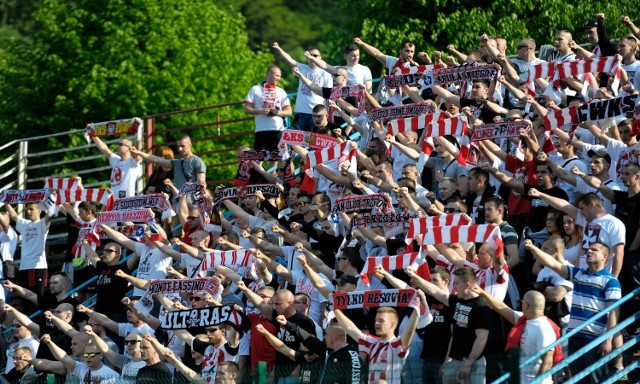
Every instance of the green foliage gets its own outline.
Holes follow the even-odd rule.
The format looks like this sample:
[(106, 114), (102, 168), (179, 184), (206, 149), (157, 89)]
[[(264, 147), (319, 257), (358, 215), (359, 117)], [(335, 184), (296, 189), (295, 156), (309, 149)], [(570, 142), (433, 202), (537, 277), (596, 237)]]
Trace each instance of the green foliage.
[[(250, 51), (242, 16), (210, 2), (182, 0), (114, 0), (99, 2), (91, 0), (66, 1), (62, 0), (42, 0), (33, 16), (35, 27), (32, 42), (8, 33), (0, 35), (0, 50), (3, 60), (0, 65), (2, 99), (6, 101), (0, 105), (0, 132), (11, 132), (22, 127), (21, 137), (81, 128), (87, 123), (189, 108), (243, 99), (249, 87), (261, 80), (273, 57), (267, 53)], [(244, 116), (242, 106), (201, 113), (172, 117), (167, 123), (173, 126), (210, 122), (220, 113), (222, 120)], [(212, 135), (216, 127), (204, 127), (190, 132), (195, 138)], [(216, 149), (216, 142), (201, 142), (195, 147), (200, 151)], [(67, 138), (48, 143), (51, 148), (71, 144)], [(250, 123), (245, 126), (233, 126), (237, 130), (248, 130), (253, 127)]]
[[(342, 0), (343, 9), (353, 10), (349, 23), (342, 29), (330, 32), (329, 38), (346, 44), (357, 37), (391, 55), (396, 54), (401, 41), (408, 39), (416, 42), (417, 50), (432, 53), (438, 50), (444, 50), (447, 44), (454, 44), (461, 52), (478, 48), (478, 37), (483, 33), (507, 38), (509, 46), (508, 53), (514, 53), (519, 39), (525, 37), (533, 37), (538, 44), (553, 44), (554, 35), (558, 30), (566, 29), (574, 33), (574, 39), (580, 43), (586, 41), (582, 29), (583, 22), (601, 12), (605, 13), (608, 33), (612, 37), (620, 37), (630, 32), (619, 21), (622, 15), (628, 15), (636, 22), (640, 21), (640, 9), (636, 0), (622, 0), (615, 2), (599, 0), (586, 2), (582, 1), (549, 0), (542, 2), (531, 0), (506, 0), (484, 1), (453, 0)], [(380, 71), (380, 65), (369, 57), (364, 57), (364, 62), (372, 67), (373, 72)]]

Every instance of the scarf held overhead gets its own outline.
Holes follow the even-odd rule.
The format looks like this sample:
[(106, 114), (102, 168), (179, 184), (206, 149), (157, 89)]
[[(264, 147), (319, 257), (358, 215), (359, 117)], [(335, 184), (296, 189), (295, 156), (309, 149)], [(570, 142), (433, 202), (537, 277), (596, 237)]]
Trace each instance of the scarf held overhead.
[(125, 119), (101, 122), (102, 123), (93, 123), (88, 125), (85, 133), (85, 137), (89, 143), (89, 137), (104, 137), (135, 134), (138, 141), (142, 140), (142, 132), (144, 125), (142, 120), (138, 118), (132, 118), (128, 119)]
[(239, 198), (243, 198), (249, 196), (254, 196), (259, 190), (265, 196), (278, 196), (281, 192), (277, 185), (273, 184), (254, 184), (250, 185), (242, 185), (218, 189), (214, 198), (214, 206), (225, 200)]
[(234, 265), (247, 267), (253, 265), (256, 257), (247, 249), (241, 249), (243, 250), (225, 251), (214, 251), (205, 253), (200, 267), (201, 271), (211, 270), (218, 265)]
[(243, 152), (238, 160), (239, 162), (252, 161), (277, 161), (283, 159), (279, 151), (259, 150), (248, 150)]
[(432, 105), (425, 103), (417, 103), (405, 105), (376, 108), (368, 115), (369, 120), (387, 119), (389, 118), (393, 119), (411, 117), (433, 113), (434, 109)]
[(383, 290), (376, 290), (358, 291), (335, 293), (331, 295), (331, 305), (334, 310), (337, 309), (343, 310), (348, 309), (382, 307), (407, 307), (417, 305), (417, 291), (413, 289), (385, 289)]
[(166, 314), (160, 325), (164, 329), (170, 330), (194, 328), (198, 327), (203, 328), (225, 324), (229, 325), (242, 335), (245, 332), (249, 331), (251, 327), (251, 323), (248, 317), (242, 311), (236, 311), (232, 305), (218, 306), (187, 310), (177, 311), (171, 311)]
[(99, 188), (95, 189), (87, 189), (65, 190), (60, 190), (57, 196), (56, 206), (66, 203), (83, 202), (83, 201), (92, 202), (99, 202), (104, 206), (106, 210), (111, 210), (114, 203), (114, 198), (111, 190), (106, 188)]
[(461, 242), (487, 243), (495, 249), (499, 248), (494, 238), (500, 237), (500, 230), (498, 226), (491, 224), (482, 224), (480, 225), (464, 225), (444, 226), (428, 228), (423, 237), (422, 246), (440, 244), (447, 244)]
[(37, 190), (5, 190), (0, 193), (0, 202), (7, 204), (19, 204), (40, 203), (46, 200), (50, 193), (49, 189), (41, 189)]
[(386, 194), (377, 193), (377, 194), (358, 196), (354, 195), (336, 199), (335, 204), (331, 213), (352, 212), (391, 213), (393, 209), (390, 197)]
[(352, 221), (353, 228), (362, 228), (371, 226), (391, 224), (402, 224), (406, 225), (408, 223), (414, 218), (416, 217), (417, 213), (386, 213), (370, 214), (366, 213), (364, 214), (358, 215), (353, 218)]
[(500, 122), (498, 123), (492, 123), (475, 126), (471, 138), (471, 142), (489, 139), (519, 137), (519, 129), (527, 129), (530, 125), (526, 122)]
[(327, 135), (310, 132), (285, 129), (282, 133), (282, 137), (280, 141), (281, 144), (297, 145), (315, 150), (333, 147), (339, 144), (338, 140), (335, 138)]
[(131, 209), (144, 208), (157, 208), (163, 211), (168, 210), (170, 206), (167, 200), (163, 195), (158, 193), (159, 194), (152, 194), (136, 196), (129, 197), (116, 200), (113, 206), (114, 211)]
[(407, 244), (411, 242), (418, 235), (426, 233), (430, 228), (434, 227), (453, 226), (470, 224), (460, 212), (455, 214), (449, 214), (445, 215), (416, 218), (412, 219), (409, 223), (409, 228), (406, 237)]

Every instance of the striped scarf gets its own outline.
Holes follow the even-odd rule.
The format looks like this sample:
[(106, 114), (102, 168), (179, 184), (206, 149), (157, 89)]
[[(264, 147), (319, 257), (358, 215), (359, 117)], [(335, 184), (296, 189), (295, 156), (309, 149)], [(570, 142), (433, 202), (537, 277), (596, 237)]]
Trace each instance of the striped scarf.
[(429, 228), (436, 227), (452, 226), (465, 225), (469, 223), (465, 220), (465, 216), (459, 212), (455, 214), (449, 214), (445, 215), (416, 218), (412, 219), (409, 223), (409, 228), (407, 233), (405, 242), (408, 244), (417, 236), (428, 232)]
[(87, 189), (65, 190), (60, 190), (57, 196), (56, 206), (66, 203), (81, 202), (85, 201), (90, 202), (99, 202), (104, 206), (106, 211), (111, 210), (115, 201), (112, 192), (106, 188), (99, 188), (95, 189)]
[(481, 224), (479, 225), (460, 225), (435, 227), (429, 228), (423, 237), (421, 246), (440, 244), (447, 244), (461, 242), (487, 243), (495, 249), (499, 249), (495, 238), (500, 238), (500, 231), (499, 227), (493, 224)]

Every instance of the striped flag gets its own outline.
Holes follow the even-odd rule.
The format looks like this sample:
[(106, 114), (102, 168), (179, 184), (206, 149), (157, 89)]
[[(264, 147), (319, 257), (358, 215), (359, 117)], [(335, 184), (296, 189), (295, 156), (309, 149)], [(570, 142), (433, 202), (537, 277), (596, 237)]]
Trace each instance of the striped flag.
[(499, 248), (498, 247), (494, 238), (495, 237), (501, 238), (500, 230), (498, 226), (493, 224), (482, 224), (478, 225), (467, 225), (445, 226), (428, 228), (427, 232), (423, 236), (422, 246), (440, 244), (445, 244), (461, 242), (466, 242), (487, 243), (495, 249)]
[(445, 119), (446, 115), (443, 111), (437, 111), (436, 112), (418, 116), (397, 119), (393, 120), (388, 123), (387, 133), (393, 136), (395, 136), (400, 133), (408, 131), (414, 131), (426, 128), (434, 121)]
[(469, 224), (470, 222), (466, 221), (465, 216), (460, 213), (450, 214), (444, 215), (415, 218), (410, 221), (405, 241), (408, 245), (414, 238), (420, 234), (423, 234), (427, 232), (429, 228), (436, 227), (453, 226)]
[(60, 190), (57, 196), (56, 206), (66, 203), (81, 202), (85, 201), (90, 202), (100, 202), (104, 206), (106, 211), (111, 210), (115, 201), (111, 190), (104, 188), (99, 188), (95, 189), (87, 189), (65, 190)]

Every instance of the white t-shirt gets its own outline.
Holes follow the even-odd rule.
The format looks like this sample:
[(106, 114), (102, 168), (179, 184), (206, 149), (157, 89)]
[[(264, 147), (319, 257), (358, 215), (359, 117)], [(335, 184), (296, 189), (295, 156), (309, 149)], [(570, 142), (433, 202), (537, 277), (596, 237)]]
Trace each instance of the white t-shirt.
[[(284, 130), (284, 118), (276, 116), (255, 115), (254, 118), (256, 127), (254, 132), (276, 131), (280, 131)], [(263, 105), (264, 89), (263, 85), (257, 85), (252, 87), (245, 98), (245, 102), (252, 104), (254, 109), (263, 109)], [(266, 95), (267, 98), (273, 98), (273, 109), (281, 110), (285, 107), (290, 105), (290, 103), (286, 93), (283, 89), (276, 87), (274, 95)]]
[(138, 372), (141, 368), (146, 366), (146, 362), (143, 360), (138, 361), (134, 361), (129, 357), (123, 356), (125, 355), (116, 354), (116, 360), (114, 365), (122, 369), (121, 370), (120, 383), (125, 384), (135, 384)]
[(110, 183), (113, 194), (116, 199), (127, 197), (135, 196), (136, 192), (136, 183), (142, 174), (141, 160), (136, 162), (132, 156), (123, 161), (120, 156), (112, 152), (109, 158), (109, 162), (112, 168)]
[[(136, 252), (140, 257), (138, 268), (137, 277), (144, 280), (161, 279), (166, 278), (166, 268), (172, 264), (172, 257), (166, 255), (156, 248), (151, 248), (140, 242), (136, 242)], [(146, 292), (138, 288), (134, 288), (133, 296), (143, 296)]]
[(37, 222), (33, 222), (19, 217), (17, 218), (16, 229), (22, 236), (22, 247), (20, 265), (19, 270), (40, 269), (47, 269), (47, 263), (45, 249), (45, 245), (48, 229), (45, 218)]
[(80, 379), (84, 383), (90, 383), (113, 384), (118, 383), (120, 377), (118, 373), (112, 369), (107, 367), (103, 365), (100, 369), (92, 371), (84, 362), (76, 361), (76, 365), (75, 368), (71, 374), (76, 377)]
[[(306, 293), (311, 299), (308, 317), (317, 322), (321, 313), (321, 303), (328, 301), (315, 287), (305, 273), (303, 272), (292, 271), (292, 278), (295, 283), (295, 293)], [(331, 282), (320, 276), (324, 281), (326, 286), (331, 287)]]
[[(573, 167), (577, 167), (581, 172), (588, 173), (588, 169), (587, 165), (576, 156), (575, 158), (564, 160), (566, 159), (561, 159), (557, 162), (565, 171), (570, 172)], [(562, 179), (558, 178), (557, 186), (566, 192), (568, 197), (568, 201), (572, 203), (575, 201), (575, 196), (577, 188), (572, 185), (566, 181)], [(577, 176), (576, 179), (580, 179)]]
[[(600, 191), (590, 186), (580, 177), (576, 177), (576, 186), (575, 191), (582, 194), (586, 194), (592, 192), (597, 194), (603, 201), (603, 206), (605, 210), (608, 214), (613, 214), (615, 210), (615, 205), (611, 201), (604, 197)], [(610, 179), (602, 183), (610, 189), (616, 191), (620, 191), (625, 189), (618, 183), (612, 179)]]
[(361, 84), (365, 85), (366, 81), (372, 81), (372, 76), (371, 72), (369, 68), (361, 64), (357, 64), (353, 66), (346, 66), (348, 73), (348, 77), (347, 84), (350, 85), (357, 84)]
[[(300, 113), (311, 114), (314, 107), (319, 104), (324, 104), (324, 98), (312, 91), (300, 81), (299, 82), (297, 96), (295, 104), (295, 112)], [(297, 63), (297, 67), (299, 68), (301, 74), (312, 82), (312, 83), (325, 88), (331, 88), (333, 85), (333, 80), (331, 74), (322, 69), (318, 68), (312, 69), (307, 64)]]
[[(5, 231), (0, 232), (0, 254), (1, 260), (9, 260), (13, 261), (16, 248), (17, 248), (18, 236), (14, 229), (10, 226), (8, 226), (8, 232), (3, 232)], [(3, 263), (0, 263), (0, 276), (4, 277)]]
[[(579, 211), (576, 218), (575, 224), (584, 227), (583, 238), (583, 251), (580, 257), (579, 268), (584, 269), (588, 268), (586, 261), (586, 252), (589, 248), (591, 243), (598, 242), (608, 245), (610, 249), (619, 244), (625, 244), (626, 228), (621, 221), (608, 213), (604, 217), (597, 218), (588, 223), (586, 219)], [(615, 256), (612, 252), (605, 262), (605, 270), (611, 273), (613, 261)]]
[[(555, 287), (558, 286), (562, 286), (566, 288), (568, 292), (563, 299), (569, 308), (571, 308), (573, 295), (573, 282), (569, 281), (565, 279), (556, 272), (550, 268), (544, 267), (539, 273), (536, 282), (547, 282), (551, 284)], [(560, 320), (566, 325), (568, 324), (569, 316), (568, 314)], [(573, 266), (569, 261), (565, 260), (562, 265)]]
[(36, 356), (40, 342), (31, 336), (24, 338), (19, 340), (9, 345), (9, 346), (6, 350), (7, 363), (5, 368), (4, 373), (8, 373), (12, 369), (15, 367), (13, 359), (14, 354), (16, 349), (20, 347), (27, 347), (32, 351), (32, 356)]
[(202, 260), (194, 257), (186, 253), (181, 253), (180, 265), (185, 268), (187, 272), (187, 276), (191, 278), (202, 277), (206, 277), (206, 273), (202, 270), (194, 275), (194, 270), (199, 269), (202, 263)]
[[(555, 331), (549, 322), (546, 317), (538, 317), (538, 318), (527, 320), (520, 343), (520, 363), (522, 363), (556, 341)], [(542, 360), (538, 359), (535, 364), (529, 364), (520, 371), (522, 384), (529, 383), (537, 376)], [(514, 319), (517, 321), (523, 314), (514, 310)], [(541, 382), (544, 384), (550, 384), (553, 382), (551, 376)]]
[[(629, 79), (629, 81), (633, 84), (634, 84), (638, 71), (640, 71), (640, 60), (635, 60), (634, 62), (628, 65), (625, 65), (621, 63), (622, 68), (627, 72)], [(634, 89), (639, 89), (634, 86)]]

